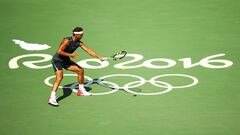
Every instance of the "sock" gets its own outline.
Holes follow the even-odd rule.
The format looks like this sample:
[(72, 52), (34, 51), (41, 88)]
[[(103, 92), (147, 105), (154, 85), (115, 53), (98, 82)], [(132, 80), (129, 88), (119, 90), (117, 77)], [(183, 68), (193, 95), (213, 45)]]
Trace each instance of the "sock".
[(86, 92), (86, 91), (83, 84), (79, 84), (79, 88), (82, 92)]
[(57, 92), (53, 91), (51, 93), (51, 98), (56, 98), (56, 93)]

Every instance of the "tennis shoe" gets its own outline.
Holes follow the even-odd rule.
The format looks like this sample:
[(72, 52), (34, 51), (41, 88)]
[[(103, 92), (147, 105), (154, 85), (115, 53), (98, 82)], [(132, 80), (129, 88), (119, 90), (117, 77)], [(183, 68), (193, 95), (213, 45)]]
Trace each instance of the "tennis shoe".
[(56, 102), (56, 98), (49, 98), (48, 103), (49, 104), (53, 106), (58, 106), (59, 105), (57, 101)]
[(83, 94), (81, 90), (79, 88), (77, 91), (77, 96), (83, 96)]
[(92, 94), (86, 91), (82, 93), (84, 94), (82, 95), (87, 96), (92, 96)]
[(83, 89), (79, 89), (78, 92), (77, 94), (80, 95), (78, 93), (81, 93), (80, 97), (81, 96), (91, 96), (92, 94), (86, 91), (85, 88), (81, 88)]

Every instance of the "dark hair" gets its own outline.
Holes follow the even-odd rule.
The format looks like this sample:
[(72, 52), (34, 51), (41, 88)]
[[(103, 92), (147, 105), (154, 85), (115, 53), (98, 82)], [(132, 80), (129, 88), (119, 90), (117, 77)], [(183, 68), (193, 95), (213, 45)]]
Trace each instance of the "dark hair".
[(73, 32), (78, 32), (83, 31), (83, 28), (81, 27), (75, 27), (73, 30)]

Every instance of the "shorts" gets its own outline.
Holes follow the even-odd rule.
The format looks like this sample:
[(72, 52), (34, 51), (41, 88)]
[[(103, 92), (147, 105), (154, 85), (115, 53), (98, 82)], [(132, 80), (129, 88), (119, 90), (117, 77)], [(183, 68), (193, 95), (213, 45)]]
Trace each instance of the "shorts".
[(53, 59), (51, 60), (53, 67), (53, 68), (55, 72), (59, 70), (63, 70), (61, 69), (63, 68), (67, 70), (68, 68), (69, 67), (73, 65), (75, 65), (79, 67), (79, 65), (77, 65), (74, 61), (70, 60), (59, 60)]

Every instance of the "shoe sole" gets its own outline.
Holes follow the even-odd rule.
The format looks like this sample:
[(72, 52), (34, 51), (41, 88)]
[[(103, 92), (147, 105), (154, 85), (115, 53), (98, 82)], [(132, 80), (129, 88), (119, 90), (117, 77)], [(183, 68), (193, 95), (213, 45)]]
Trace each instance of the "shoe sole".
[(49, 103), (48, 104), (55, 107), (58, 107), (60, 105), (56, 105)]

